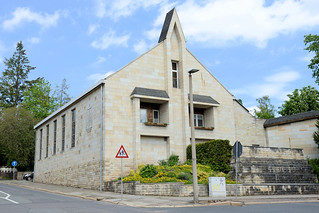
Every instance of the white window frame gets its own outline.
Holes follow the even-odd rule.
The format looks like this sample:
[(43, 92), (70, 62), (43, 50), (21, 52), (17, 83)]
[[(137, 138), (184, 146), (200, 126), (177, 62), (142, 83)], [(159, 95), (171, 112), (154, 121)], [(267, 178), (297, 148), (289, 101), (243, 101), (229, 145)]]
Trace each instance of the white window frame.
[[(153, 110), (153, 123), (159, 123), (160, 119), (160, 115), (159, 110)], [(155, 118), (155, 112), (157, 112), (157, 117), (159, 118)]]
[[(171, 66), (172, 64), (172, 87), (175, 88), (179, 88), (179, 83), (178, 68), (178, 62), (176, 61), (172, 61)], [(176, 87), (174, 87), (174, 73), (176, 73)], [(173, 63), (177, 64), (176, 65), (176, 70), (173, 69)]]
[[(202, 114), (194, 114), (194, 125), (195, 127), (204, 127), (205, 126), (204, 123), (204, 115)], [(197, 121), (199, 121), (199, 117), (201, 117), (202, 123), (202, 124), (203, 125), (199, 126), (199, 122)]]

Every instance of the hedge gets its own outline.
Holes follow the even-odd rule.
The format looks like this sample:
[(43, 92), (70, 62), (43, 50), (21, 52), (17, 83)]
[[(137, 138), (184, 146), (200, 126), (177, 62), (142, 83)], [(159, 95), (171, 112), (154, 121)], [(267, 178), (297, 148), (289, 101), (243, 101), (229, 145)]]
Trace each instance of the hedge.
[[(204, 143), (196, 144), (196, 153), (197, 163), (210, 166), (214, 171), (220, 171), (226, 173), (230, 171), (231, 167), (229, 166), (230, 160), (232, 156), (232, 147), (230, 144), (229, 140), (227, 140), (215, 139)], [(192, 159), (191, 149), (191, 145), (189, 145), (186, 150), (187, 155), (187, 159), (190, 160)]]

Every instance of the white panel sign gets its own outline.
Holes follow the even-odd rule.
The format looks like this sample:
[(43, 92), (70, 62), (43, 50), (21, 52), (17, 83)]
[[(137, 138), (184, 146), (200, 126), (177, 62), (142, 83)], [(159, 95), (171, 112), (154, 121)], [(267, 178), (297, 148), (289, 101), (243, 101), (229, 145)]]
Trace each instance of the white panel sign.
[(209, 196), (213, 198), (226, 198), (226, 188), (225, 177), (209, 177)]

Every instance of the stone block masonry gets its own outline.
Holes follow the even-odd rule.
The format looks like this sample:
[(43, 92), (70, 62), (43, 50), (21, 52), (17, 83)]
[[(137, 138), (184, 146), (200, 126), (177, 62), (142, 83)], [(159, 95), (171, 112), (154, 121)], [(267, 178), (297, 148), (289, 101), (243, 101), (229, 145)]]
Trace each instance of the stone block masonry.
[[(171, 196), (188, 197), (193, 196), (193, 185), (189, 184), (185, 185), (186, 184), (180, 182), (170, 183), (141, 183), (138, 181), (134, 181), (130, 182), (123, 182), (123, 193), (127, 194), (140, 195), (165, 196)], [(292, 184), (238, 184), (238, 196), (265, 195), (273, 195), (296, 194), (319, 194), (319, 184), (296, 184), (290, 183)], [(109, 181), (104, 183), (104, 191), (107, 191), (119, 193), (121, 192), (121, 185), (120, 181)], [(207, 184), (199, 184), (199, 196), (204, 197), (209, 196), (209, 189)], [(227, 196), (235, 196), (236, 186), (235, 184), (226, 184), (226, 190)]]

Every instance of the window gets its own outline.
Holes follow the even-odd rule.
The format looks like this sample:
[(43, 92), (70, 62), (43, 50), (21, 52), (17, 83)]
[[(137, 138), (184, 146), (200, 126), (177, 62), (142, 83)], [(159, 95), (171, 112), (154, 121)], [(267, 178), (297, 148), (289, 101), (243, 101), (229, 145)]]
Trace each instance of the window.
[(153, 122), (155, 123), (159, 123), (159, 110), (153, 110)]
[(49, 143), (49, 125), (47, 125), (46, 128), (47, 128), (46, 137), (46, 159), (48, 157), (48, 153)]
[(142, 123), (147, 122), (147, 109), (140, 109), (140, 122)]
[(203, 127), (204, 125), (204, 118), (203, 114), (194, 114), (194, 126), (199, 127)]
[(42, 141), (43, 133), (43, 129), (40, 129), (40, 145), (39, 156), (39, 160), (41, 160), (42, 156)]
[(62, 144), (61, 151), (63, 152), (65, 149), (65, 115), (63, 115), (62, 118)]
[(57, 132), (57, 120), (55, 120), (54, 123), (54, 138), (53, 151), (53, 155), (57, 154), (56, 153), (56, 146)]
[(179, 84), (178, 73), (178, 62), (172, 62), (172, 82), (173, 88), (179, 88)]
[(71, 147), (75, 147), (75, 127), (76, 123), (75, 125), (76, 119), (75, 121), (76, 112), (74, 108), (72, 111), (72, 134), (71, 143)]

